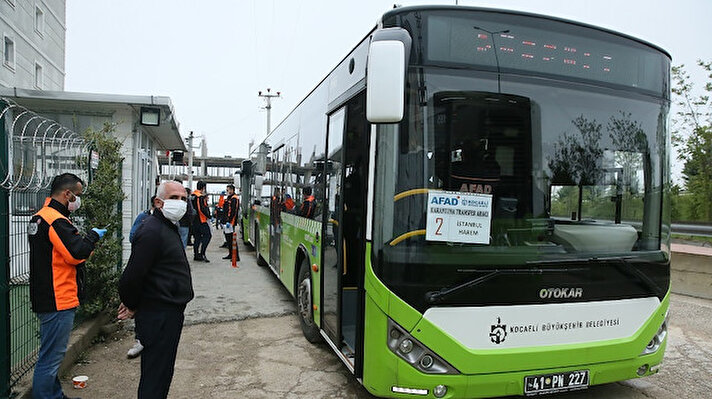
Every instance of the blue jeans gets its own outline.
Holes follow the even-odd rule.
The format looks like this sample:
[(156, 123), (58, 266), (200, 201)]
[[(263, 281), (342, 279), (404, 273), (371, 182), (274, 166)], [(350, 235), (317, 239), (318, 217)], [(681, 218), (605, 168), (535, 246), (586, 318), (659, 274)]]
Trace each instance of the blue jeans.
[(190, 228), (187, 226), (179, 226), (179, 230), (180, 236), (185, 250), (186, 247), (187, 248), (188, 237)]
[(208, 245), (211, 240), (212, 235), (210, 226), (207, 222), (205, 223), (194, 223), (194, 253), (196, 256), (200, 254), (204, 256)]
[(33, 378), (32, 392), (35, 399), (59, 399), (63, 397), (62, 388), (58, 376), (58, 370), (64, 358), (73, 324), (76, 308), (57, 312), (37, 313), (40, 323), (40, 348)]

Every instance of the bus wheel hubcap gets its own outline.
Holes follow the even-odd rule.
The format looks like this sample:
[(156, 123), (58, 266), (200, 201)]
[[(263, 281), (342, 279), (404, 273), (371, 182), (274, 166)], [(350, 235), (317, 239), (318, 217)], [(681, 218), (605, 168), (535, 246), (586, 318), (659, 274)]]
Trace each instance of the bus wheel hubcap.
[(299, 292), (299, 308), (301, 316), (305, 323), (310, 324), (312, 323), (311, 310), (311, 287), (310, 280), (307, 278), (300, 283)]

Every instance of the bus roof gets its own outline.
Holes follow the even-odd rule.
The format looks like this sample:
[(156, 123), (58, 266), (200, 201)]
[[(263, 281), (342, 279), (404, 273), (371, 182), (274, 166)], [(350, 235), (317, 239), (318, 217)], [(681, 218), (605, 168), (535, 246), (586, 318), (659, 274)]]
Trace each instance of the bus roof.
[(451, 11), (464, 10), (516, 15), (523, 16), (527, 16), (555, 21), (597, 30), (619, 36), (642, 44), (662, 53), (670, 59), (672, 59), (671, 55), (664, 49), (652, 43), (626, 34), (609, 29), (572, 20), (540, 14), (513, 10), (478, 7), (454, 5), (420, 5), (416, 6), (408, 6), (395, 8), (385, 13), (379, 21), (385, 20), (390, 17), (416, 11), (433, 11), (442, 10)]
[[(270, 137), (288, 118), (328, 77), (354, 50), (360, 44), (366, 39), (388, 18), (402, 14), (418, 11), (457, 10), (465, 10), (517, 15), (528, 16), (556, 21), (593, 29), (612, 34), (631, 40), (638, 42), (662, 53), (670, 59), (672, 59), (671, 55), (664, 49), (656, 45), (638, 38), (612, 30), (571, 20), (539, 14), (521, 11), (480, 7), (452, 5), (419, 5), (417, 6), (408, 6), (395, 8), (388, 11), (381, 16), (378, 21), (378, 26), (374, 27), (350, 50), (345, 55), (304, 97), (294, 107), (260, 142), (261, 144)], [(257, 147), (252, 152), (256, 151)]]

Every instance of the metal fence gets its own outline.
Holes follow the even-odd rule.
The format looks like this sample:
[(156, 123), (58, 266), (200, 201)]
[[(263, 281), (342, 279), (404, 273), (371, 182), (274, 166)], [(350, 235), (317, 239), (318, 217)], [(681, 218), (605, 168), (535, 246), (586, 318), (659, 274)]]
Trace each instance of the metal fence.
[(88, 177), (88, 155), (89, 145), (80, 135), (5, 98), (0, 98), (0, 257), (4, 271), (0, 279), (0, 370), (0, 398), (9, 396), (12, 388), (35, 364), (39, 347), (39, 323), (30, 306), (29, 275), (29, 245), (26, 233), (27, 225), (32, 215), (40, 209), (49, 194), (49, 187), (54, 176), (66, 172), (74, 173), (84, 179)]

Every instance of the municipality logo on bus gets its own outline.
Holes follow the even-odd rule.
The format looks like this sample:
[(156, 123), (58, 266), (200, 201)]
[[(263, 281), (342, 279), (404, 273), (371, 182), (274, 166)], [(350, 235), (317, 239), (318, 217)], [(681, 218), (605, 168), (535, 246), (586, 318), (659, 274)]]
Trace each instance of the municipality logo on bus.
[(498, 344), (503, 343), (507, 335), (506, 324), (501, 324), (501, 319), (499, 316), (497, 319), (497, 324), (491, 325), (491, 331), (489, 335), (492, 343)]

